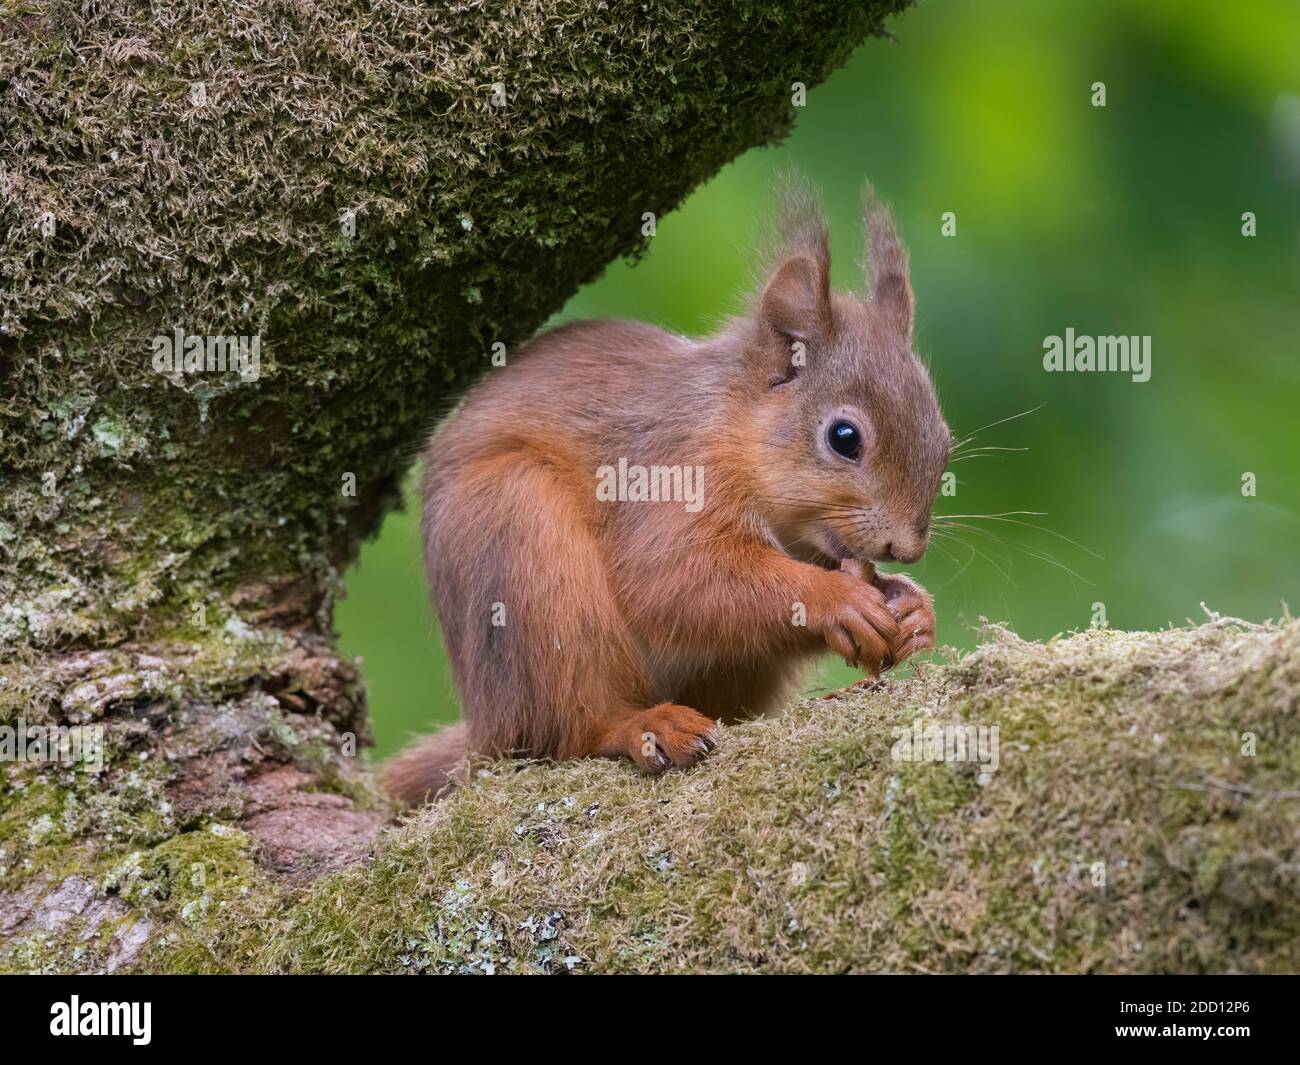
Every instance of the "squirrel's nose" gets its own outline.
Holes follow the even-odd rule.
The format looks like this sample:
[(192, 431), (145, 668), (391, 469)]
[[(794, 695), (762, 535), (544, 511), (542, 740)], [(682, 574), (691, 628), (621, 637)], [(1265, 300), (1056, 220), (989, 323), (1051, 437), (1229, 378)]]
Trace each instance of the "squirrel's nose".
[(918, 561), (923, 556), (925, 544), (923, 539), (912, 543), (903, 544), (895, 541), (886, 545), (886, 553), (892, 560), (904, 563), (912, 563)]

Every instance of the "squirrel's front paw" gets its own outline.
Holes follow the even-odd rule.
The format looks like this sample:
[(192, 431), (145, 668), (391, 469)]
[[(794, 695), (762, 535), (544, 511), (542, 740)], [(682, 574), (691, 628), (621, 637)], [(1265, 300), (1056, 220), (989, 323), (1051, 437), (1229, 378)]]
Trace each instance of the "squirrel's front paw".
[(859, 577), (845, 571), (825, 571), (820, 574), (807, 605), (807, 624), (832, 650), (852, 666), (860, 666), (875, 676), (888, 660), (898, 633), (898, 625), (882, 591)]
[(936, 620), (931, 597), (918, 583), (900, 574), (884, 574), (876, 573), (873, 584), (881, 592), (898, 625), (898, 631), (891, 643), (887, 666), (898, 665), (917, 652), (932, 649), (936, 646)]

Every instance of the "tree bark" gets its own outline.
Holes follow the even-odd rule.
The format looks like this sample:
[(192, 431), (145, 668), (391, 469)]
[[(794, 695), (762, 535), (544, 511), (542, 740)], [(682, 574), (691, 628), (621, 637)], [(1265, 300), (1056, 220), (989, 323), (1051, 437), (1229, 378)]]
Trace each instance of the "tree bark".
[[(103, 730), (103, 766), (7, 759), (0, 808), (0, 964), (13, 969), (84, 971), (129, 968), (256, 883), (288, 891), (361, 859), (390, 812), (356, 753), (369, 736), (363, 682), (332, 645), (331, 612), (346, 567), (392, 505), (420, 437), (503, 343), (508, 353), (613, 258), (641, 250), (643, 214), (661, 215), (743, 149), (778, 139), (792, 123), (792, 83), (816, 84), (907, 0), (612, 4), (539, 0), (418, 5), (278, 0), (240, 8), (156, 0), (10, 2), (0, 32), (0, 537), (0, 722), (13, 731), (53, 726)], [(246, 338), (244, 370), (169, 365), (161, 356), (174, 337)]]

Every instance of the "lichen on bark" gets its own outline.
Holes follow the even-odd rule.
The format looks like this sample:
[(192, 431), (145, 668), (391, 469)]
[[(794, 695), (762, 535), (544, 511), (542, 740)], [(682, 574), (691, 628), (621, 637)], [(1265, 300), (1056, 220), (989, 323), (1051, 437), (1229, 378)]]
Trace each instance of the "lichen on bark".
[[(613, 258), (639, 250), (643, 212), (661, 214), (743, 149), (780, 138), (792, 121), (791, 83), (814, 85), (907, 0), (613, 4), (535, 0), (424, 5), (276, 0), (235, 9), (180, 0), (106, 0), (89, 8), (66, 0), (0, 0), (0, 577), (0, 713), (5, 723), (103, 724), (111, 757), (101, 776), (6, 763), (0, 803), (0, 918), (8, 966), (121, 968), (183, 915), (145, 912), (165, 888), (132, 890), (137, 865), (145, 885), (178, 882), (169, 855), (219, 839), (221, 868), (245, 838), (256, 877), (296, 884), (352, 856), (387, 814), (364, 769), (346, 752), (368, 732), (361, 680), (333, 650), (329, 619), (343, 570), (391, 505), (421, 434), (487, 362), (493, 343), (518, 344)], [(158, 373), (151, 340), (180, 328), (190, 335), (258, 337), (262, 356), (256, 382), (230, 372)]]

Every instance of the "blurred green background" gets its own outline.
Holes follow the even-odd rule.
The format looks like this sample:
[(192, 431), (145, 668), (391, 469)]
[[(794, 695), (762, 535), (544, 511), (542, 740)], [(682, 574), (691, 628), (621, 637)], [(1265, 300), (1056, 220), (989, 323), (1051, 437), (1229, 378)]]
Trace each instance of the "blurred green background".
[[(1026, 0), (927, 0), (891, 23), (897, 41), (869, 41), (826, 83), (810, 91), (793, 134), (780, 148), (749, 151), (663, 219), (643, 261), (615, 264), (555, 319), (623, 315), (698, 335), (736, 311), (753, 281), (753, 247), (770, 222), (773, 173), (796, 165), (825, 191), (837, 287), (862, 289), (859, 187), (867, 176), (894, 206), (910, 255), (917, 302), (917, 351), (928, 358), (950, 424), (959, 435), (1041, 405), (1041, 410), (982, 433), (977, 443), (1012, 448), (953, 465), (959, 488), (936, 509), (949, 514), (1045, 513), (1012, 521), (972, 520), (964, 543), (938, 542), (911, 572), (935, 593), (942, 642), (969, 647), (981, 615), (1036, 639), (1090, 625), (1099, 602), (1113, 628), (1155, 628), (1205, 617), (1200, 605), (1251, 620), (1277, 616), (1300, 600), (1300, 10), (1294, 0), (1227, 5), (1220, 0), (1119, 0), (1065, 5)], [(418, 506), (408, 490), (408, 509), (391, 516), (352, 572), (335, 621), (346, 653), (363, 656), (379, 755), (458, 712), (420, 567)], [(1152, 376), (1145, 384), (1120, 374), (1048, 374), (1042, 369), (1043, 339), (1071, 327), (1079, 334), (1152, 336)], [(816, 682), (848, 682), (843, 665), (824, 670)], [(942, 213), (956, 213), (956, 236), (941, 236)], [(1105, 82), (1107, 106), (1092, 107), (1093, 82)], [(1258, 217), (1258, 235), (1241, 235), (1246, 210)], [(1242, 497), (1242, 476), (1256, 475), (1257, 496)]]

